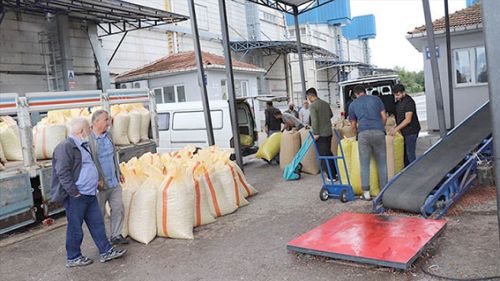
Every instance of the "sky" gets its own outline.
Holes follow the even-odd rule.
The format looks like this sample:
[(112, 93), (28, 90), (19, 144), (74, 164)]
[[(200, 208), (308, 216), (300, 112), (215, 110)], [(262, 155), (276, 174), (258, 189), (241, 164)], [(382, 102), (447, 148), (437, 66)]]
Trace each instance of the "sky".
[[(423, 57), (405, 38), (407, 32), (412, 30), (416, 27), (424, 25), (425, 21), (423, 11), (422, 0), (351, 0), (351, 17), (362, 15), (371, 14), (375, 14), (377, 37), (369, 41), (369, 45), (371, 49), (371, 63), (382, 68), (392, 68), (395, 66), (401, 66), (408, 70), (415, 71), (423, 70)], [(444, 16), (444, 0), (430, 0), (431, 15), (433, 20), (437, 19)], [(449, 10), (450, 14), (466, 7), (466, 0), (449, 0)]]

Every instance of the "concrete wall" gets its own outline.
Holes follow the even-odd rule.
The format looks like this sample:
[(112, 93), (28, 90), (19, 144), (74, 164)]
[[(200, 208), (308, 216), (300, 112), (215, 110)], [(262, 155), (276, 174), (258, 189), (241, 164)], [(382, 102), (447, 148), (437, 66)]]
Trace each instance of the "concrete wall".
[[(41, 32), (48, 32), (48, 26), (44, 17), (30, 14), (7, 12), (7, 13), (0, 27), (0, 92), (14, 92), (22, 94), (27, 92), (38, 91), (48, 91), (46, 76), (45, 65), (41, 54), (42, 50), (39, 40), (38, 34)], [(92, 89), (96, 89), (96, 85), (95, 68), (93, 54), (87, 36), (80, 28), (80, 22), (74, 21), (70, 21), (70, 43), (76, 80), (76, 84), (73, 90)]]
[[(473, 86), (456, 86), (454, 75), (453, 79), (454, 83), (454, 108), (455, 126), (461, 122), (481, 105), (489, 100), (487, 83)], [(433, 82), (431, 71), (430, 59), (425, 59), (425, 48), (427, 44), (424, 37), (408, 39), (421, 53), (424, 63), (426, 103), (427, 105), (427, 116), (428, 126), (430, 130), (439, 130)], [(440, 50), (440, 55), (438, 59), (439, 68), (445, 113), (447, 127), (450, 128), (450, 121), (448, 76), (446, 56), (447, 56), (445, 40), (444, 35), (438, 35), (436, 39), (436, 43)], [(452, 33), (451, 45), (452, 49), (452, 54), (454, 49), (458, 49), (472, 47), (484, 46), (484, 38), (481, 30), (465, 33)], [(452, 67), (454, 67), (455, 62), (452, 56)]]

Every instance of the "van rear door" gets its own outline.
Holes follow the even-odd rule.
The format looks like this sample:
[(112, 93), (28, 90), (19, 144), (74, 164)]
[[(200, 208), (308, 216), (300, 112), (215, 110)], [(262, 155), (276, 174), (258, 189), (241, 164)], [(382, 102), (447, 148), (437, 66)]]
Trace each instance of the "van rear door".
[[(182, 111), (174, 112), (172, 117), (171, 140), (172, 146), (175, 147), (181, 148), (188, 144), (192, 144), (196, 146), (204, 146), (208, 145), (207, 140), (207, 136), (205, 123), (204, 112), (200, 110), (201, 111)], [(223, 111), (218, 109), (216, 110), (211, 110), (212, 123), (214, 131), (223, 129)]]

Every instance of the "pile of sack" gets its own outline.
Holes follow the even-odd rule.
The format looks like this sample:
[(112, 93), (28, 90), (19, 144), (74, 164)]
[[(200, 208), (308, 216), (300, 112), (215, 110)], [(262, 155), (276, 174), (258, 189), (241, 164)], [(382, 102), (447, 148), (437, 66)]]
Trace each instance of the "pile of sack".
[(187, 147), (183, 150), (163, 155), (147, 153), (142, 156), (120, 164), (120, 169), (125, 178), (123, 186), (123, 199), (125, 210), (125, 219), (123, 235), (128, 236), (139, 242), (147, 244), (157, 236), (164, 237), (186, 239), (193, 239), (193, 227), (215, 222), (216, 218), (233, 212), (240, 207), (248, 204), (247, 197), (258, 193), (246, 180), (242, 171), (235, 163), (229, 160), (230, 152), (213, 147), (206, 148), (198, 151), (193, 147)]
[(75, 109), (55, 110), (47, 111), (47, 117), (45, 117), (33, 127), (33, 141), (35, 152), (35, 156), (37, 160), (52, 159), (53, 153), (56, 146), (68, 136), (68, 130), (67, 125), (70, 120), (77, 117), (82, 117), (86, 118), (90, 121), (91, 116), (89, 111), (85, 108), (73, 108)]
[[(361, 195), (362, 191), (361, 182), (361, 173), (359, 156), (358, 143), (355, 137), (342, 139), (341, 143), (343, 150), (350, 182), (356, 195)], [(404, 168), (404, 137), (399, 133), (394, 136), (386, 135), (387, 170), (388, 180), (389, 180)], [(376, 162), (373, 156), (370, 163), (370, 194), (374, 197), (379, 193), (380, 189)], [(344, 163), (341, 159), (337, 161), (341, 178), (344, 184), (347, 182), (346, 172), (344, 167)]]
[(21, 144), (19, 134), (19, 129), (16, 122), (12, 117), (8, 116), (0, 116), (0, 170), (4, 170), (5, 168), (4, 164), (8, 161), (19, 161), (23, 160)]
[(141, 141), (145, 141), (149, 139), (148, 135), (150, 123), (150, 112), (141, 104), (125, 104), (121, 105), (113, 105), (111, 108), (111, 116), (113, 119), (112, 133), (114, 145), (123, 145), (136, 144)]

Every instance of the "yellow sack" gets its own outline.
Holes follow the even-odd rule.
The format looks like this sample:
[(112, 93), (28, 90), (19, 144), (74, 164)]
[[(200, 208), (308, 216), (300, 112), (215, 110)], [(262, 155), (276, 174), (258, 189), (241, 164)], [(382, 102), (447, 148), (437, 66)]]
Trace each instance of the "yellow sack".
[(270, 161), (280, 152), (280, 145), (282, 134), (281, 132), (277, 132), (268, 137), (261, 146), (256, 154), (256, 158), (259, 158), (264, 159)]
[[(345, 167), (347, 167), (347, 171), (351, 171), (352, 147), (354, 141), (355, 143), (355, 138), (346, 138), (341, 140), (341, 143), (344, 154), (345, 162), (345, 166), (344, 164), (344, 160), (340, 159), (337, 160), (338, 170), (339, 168), (340, 180), (341, 178), (343, 184), (347, 184), (348, 183), (346, 174), (346, 170)], [(340, 147), (337, 149), (339, 154), (340, 156)]]
[(241, 146), (245, 146), (244, 147), (248, 146), (252, 146), (253, 144), (253, 138), (249, 135), (244, 134), (240, 134), (240, 142)]
[[(350, 168), (349, 173), (351, 184), (353, 186), (353, 190), (355, 194), (359, 195), (363, 194), (362, 193), (361, 172), (359, 155), (358, 142), (354, 141), (352, 145)], [(370, 192), (371, 196), (376, 196), (379, 192), (379, 186), (378, 173), (375, 159), (372, 157), (370, 161)]]

